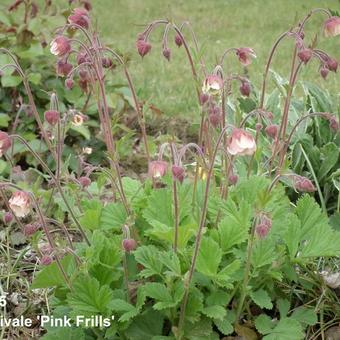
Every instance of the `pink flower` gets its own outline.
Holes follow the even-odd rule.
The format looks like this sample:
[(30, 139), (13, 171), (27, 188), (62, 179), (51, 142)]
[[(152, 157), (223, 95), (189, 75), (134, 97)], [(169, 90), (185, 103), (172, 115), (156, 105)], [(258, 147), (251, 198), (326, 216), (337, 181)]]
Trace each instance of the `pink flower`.
[(27, 237), (28, 237), (34, 234), (39, 228), (40, 227), (36, 224), (28, 224), (24, 226), (23, 234)]
[(222, 78), (217, 75), (208, 75), (205, 79), (202, 88), (202, 90), (204, 94), (217, 95), (220, 93), (223, 88), (223, 82)]
[(247, 81), (242, 81), (241, 84), (240, 88), (239, 88), (242, 95), (248, 97), (249, 97), (249, 95), (251, 91), (250, 83)]
[(75, 24), (84, 28), (87, 29), (89, 28), (90, 19), (87, 10), (83, 8), (76, 8), (73, 10), (73, 14), (68, 17), (68, 22), (71, 24)]
[(138, 39), (136, 43), (137, 50), (141, 57), (143, 57), (150, 52), (150, 51), (152, 47), (150, 43), (144, 40), (140, 39)]
[(293, 183), (294, 187), (297, 191), (304, 192), (312, 192), (316, 191), (316, 189), (312, 182), (307, 178), (302, 176), (296, 175), (294, 175), (293, 178)]
[(251, 134), (242, 129), (234, 128), (228, 141), (227, 151), (232, 155), (252, 155), (256, 150), (256, 144), (255, 140)]
[(183, 182), (185, 175), (185, 169), (182, 167), (177, 165), (173, 165), (171, 170), (172, 170), (173, 179), (176, 180), (177, 180), (181, 183)]
[(53, 260), (52, 256), (46, 255), (45, 255), (40, 259), (40, 263), (45, 266), (46, 266), (50, 265), (53, 261)]
[(235, 185), (237, 183), (239, 178), (238, 175), (232, 173), (232, 175), (231, 173), (228, 177), (228, 183), (231, 185)]
[(176, 34), (175, 39), (175, 44), (179, 47), (181, 47), (183, 43), (181, 36), (178, 34)]
[(171, 54), (171, 50), (168, 48), (164, 48), (162, 54), (163, 52), (163, 56), (169, 61), (170, 61)]
[(30, 202), (31, 202), (29, 194), (23, 191), (17, 191), (12, 194), (12, 196), (9, 201), (9, 205), (12, 210), (17, 217), (24, 217), (28, 215), (30, 210)]
[(56, 69), (57, 75), (62, 76), (66, 76), (71, 72), (72, 68), (73, 68), (71, 64), (66, 61), (60, 60), (58, 60), (56, 65)]
[(11, 146), (12, 145), (11, 140), (9, 136), (6, 132), (0, 131), (0, 157), (4, 156), (3, 155)]
[(222, 117), (219, 112), (214, 112), (210, 114), (209, 115), (209, 121), (211, 125), (215, 128), (217, 128), (221, 122), (222, 121)]
[(133, 239), (124, 239), (122, 242), (123, 249), (127, 252), (130, 252), (136, 249), (137, 247), (137, 242)]
[(326, 79), (327, 76), (329, 72), (329, 69), (327, 67), (323, 66), (320, 68), (320, 74), (324, 80), (325, 79)]
[(73, 88), (74, 84), (74, 82), (72, 78), (67, 78), (65, 81), (65, 87), (70, 90), (71, 89)]
[(330, 129), (334, 132), (337, 132), (339, 129), (339, 123), (335, 116), (333, 114), (329, 119), (329, 125)]
[(278, 133), (278, 125), (274, 124), (270, 125), (268, 125), (265, 129), (266, 134), (270, 137), (274, 139), (274, 137), (275, 139)]
[(201, 93), (200, 96), (200, 104), (203, 105), (207, 102), (208, 102), (209, 98), (209, 95), (205, 93)]
[(305, 64), (307, 64), (307, 63), (311, 58), (313, 54), (313, 53), (311, 49), (302, 48), (304, 49), (302, 49), (298, 52), (298, 56), (301, 61)]
[(330, 71), (337, 72), (338, 64), (338, 63), (335, 59), (331, 58), (330, 57), (327, 61), (327, 67)]
[(111, 59), (106, 57), (105, 57), (103, 58), (102, 59), (102, 66), (105, 68), (111, 68), (113, 65), (113, 63)]
[(69, 41), (66, 37), (62, 36), (58, 36), (51, 42), (50, 46), (50, 50), (52, 54), (59, 56), (63, 56), (67, 54), (71, 51), (71, 46)]
[(264, 214), (262, 214), (259, 219), (259, 223), (256, 226), (255, 230), (260, 239), (265, 239), (271, 229), (272, 225), (272, 221), (269, 217)]
[(54, 110), (49, 110), (44, 113), (45, 120), (52, 126), (56, 125), (60, 118), (60, 115), (58, 111)]
[(13, 219), (13, 215), (12, 213), (8, 211), (8, 212), (5, 213), (3, 217), (3, 220), (5, 224), (9, 224)]
[(151, 161), (149, 164), (148, 175), (153, 178), (158, 178), (163, 177), (166, 173), (168, 165), (167, 162), (163, 161)]
[(83, 176), (78, 179), (80, 184), (82, 184), (80, 185), (84, 188), (88, 187), (91, 183), (91, 182), (90, 178), (86, 176)]
[(253, 49), (246, 47), (242, 48), (238, 48), (236, 51), (236, 55), (238, 56), (239, 60), (242, 65), (247, 66), (251, 64), (252, 60), (252, 58), (256, 58), (256, 55)]
[(336, 36), (340, 34), (340, 17), (336, 16), (332, 16), (325, 21), (324, 26), (324, 33), (326, 37), (331, 37)]

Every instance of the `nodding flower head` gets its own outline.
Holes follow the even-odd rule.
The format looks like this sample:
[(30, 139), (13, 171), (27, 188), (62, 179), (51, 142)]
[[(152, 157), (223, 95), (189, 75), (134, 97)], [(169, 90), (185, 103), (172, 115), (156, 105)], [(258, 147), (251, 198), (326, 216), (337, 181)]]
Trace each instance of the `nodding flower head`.
[(220, 94), (223, 88), (223, 82), (222, 78), (217, 75), (208, 75), (205, 79), (203, 83), (202, 90), (204, 94), (208, 94), (213, 96), (218, 95)]
[(79, 114), (74, 114), (72, 118), (72, 124), (75, 126), (81, 126), (84, 122), (84, 115), (77, 113)]
[(296, 175), (294, 175), (293, 178), (293, 183), (294, 187), (297, 191), (304, 192), (312, 192), (316, 191), (316, 189), (312, 182), (307, 178), (302, 176)]
[(162, 52), (164, 57), (169, 61), (170, 61), (171, 54), (171, 50), (168, 48), (164, 48)]
[(209, 95), (206, 93), (201, 93), (200, 96), (200, 104), (203, 105), (209, 101)]
[(78, 179), (79, 181), (79, 182), (83, 188), (85, 188), (89, 186), (90, 186), (91, 182), (91, 179), (90, 178), (86, 176), (83, 176)]
[(228, 177), (228, 181), (229, 185), (235, 185), (238, 181), (239, 178), (238, 175), (232, 173), (232, 175), (231, 173)]
[(27, 224), (24, 226), (23, 233), (26, 237), (28, 237), (32, 235), (39, 229), (39, 225), (35, 224)]
[(69, 90), (71, 90), (73, 88), (74, 84), (74, 80), (71, 78), (67, 78), (65, 81), (65, 87)]
[(176, 34), (175, 37), (175, 44), (179, 47), (181, 47), (183, 43), (181, 36), (178, 34)]
[(338, 133), (339, 127), (339, 123), (335, 115), (331, 115), (329, 118), (329, 126), (332, 131), (336, 133), (337, 131)]
[(327, 67), (330, 71), (337, 72), (338, 64), (338, 63), (335, 59), (331, 58), (328, 58), (327, 63)]
[(10, 148), (12, 144), (11, 140), (9, 136), (6, 132), (0, 131), (0, 157), (2, 157), (5, 152)]
[(45, 112), (44, 115), (45, 120), (51, 125), (53, 126), (57, 124), (60, 118), (60, 115), (58, 111), (54, 110), (49, 110)]
[(328, 75), (329, 71), (329, 70), (326, 66), (322, 66), (320, 69), (320, 74), (324, 80), (325, 79), (326, 79)]
[(267, 215), (263, 214), (262, 213), (256, 226), (255, 229), (256, 233), (260, 239), (265, 239), (271, 229), (272, 225), (272, 221)]
[(71, 71), (73, 67), (72, 68), (72, 64), (71, 64), (66, 61), (62, 60), (58, 60), (56, 64), (56, 71), (57, 75), (62, 76), (68, 76), (68, 75)]
[(149, 164), (148, 169), (148, 173), (151, 178), (158, 178), (162, 177), (166, 174), (168, 166), (168, 164), (167, 162), (158, 160), (159, 161), (151, 161)]
[(171, 169), (172, 171), (173, 179), (179, 181), (181, 183), (183, 182), (185, 175), (185, 169), (182, 167), (177, 165), (173, 165)]
[(87, 29), (89, 28), (90, 20), (89, 15), (87, 10), (83, 8), (76, 8), (72, 11), (74, 12), (68, 17), (68, 22), (71, 24), (75, 24), (84, 28)]
[(268, 125), (265, 129), (265, 132), (269, 137), (274, 139), (274, 137), (275, 139), (278, 133), (278, 125), (274, 124), (270, 124), (272, 125)]
[(247, 66), (251, 64), (253, 58), (256, 58), (256, 55), (253, 49), (246, 47), (242, 48), (238, 48), (236, 51), (236, 55), (238, 56), (240, 62), (243, 66)]
[(13, 219), (13, 214), (9, 211), (5, 213), (3, 217), (3, 221), (5, 224), (9, 224)]
[(113, 65), (113, 63), (111, 59), (106, 57), (105, 57), (103, 58), (102, 59), (102, 66), (105, 68), (111, 68)]
[(28, 215), (30, 211), (31, 200), (29, 194), (23, 191), (19, 191), (14, 192), (9, 200), (9, 205), (11, 209), (17, 217), (24, 217)]
[(134, 239), (130, 238), (126, 238), (128, 239), (123, 239), (122, 244), (122, 248), (123, 246), (124, 251), (128, 252), (128, 253), (136, 249), (137, 247), (137, 243)]
[(136, 45), (138, 52), (139, 53), (141, 57), (143, 57), (150, 52), (152, 47), (151, 44), (143, 39), (137, 39)]
[(313, 51), (312, 50), (307, 48), (303, 48), (298, 52), (298, 56), (301, 61), (305, 64), (311, 59), (313, 55)]
[(217, 112), (214, 112), (209, 114), (209, 121), (211, 125), (215, 128), (217, 128), (220, 124), (222, 122), (222, 118), (221, 114)]
[(256, 144), (255, 140), (251, 134), (242, 129), (234, 128), (228, 140), (228, 142), (227, 151), (232, 155), (253, 155), (256, 150)]
[(240, 89), (241, 94), (244, 96), (249, 97), (251, 90), (250, 83), (247, 81), (242, 81), (239, 89)]
[(324, 33), (326, 37), (331, 37), (335, 36), (340, 35), (340, 17), (336, 16), (333, 16), (329, 18), (324, 22)]
[(51, 53), (57, 56), (63, 56), (69, 54), (69, 53), (71, 50), (71, 46), (69, 41), (70, 40), (63, 36), (58, 36), (52, 41), (50, 45), (50, 49)]

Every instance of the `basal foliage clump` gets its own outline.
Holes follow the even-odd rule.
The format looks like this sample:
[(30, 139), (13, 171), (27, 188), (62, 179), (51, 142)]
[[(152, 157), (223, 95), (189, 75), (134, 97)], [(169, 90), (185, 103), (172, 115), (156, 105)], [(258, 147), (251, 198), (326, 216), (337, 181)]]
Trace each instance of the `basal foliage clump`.
[[(50, 43), (50, 51), (56, 58), (57, 74), (65, 78), (65, 98), (82, 95), (87, 100), (81, 111), (75, 100), (73, 109), (65, 109), (56, 89), (49, 94), (49, 105), (43, 112), (35, 103), (28, 78), (15, 55), (5, 47), (0, 50), (10, 61), (1, 67), (20, 75), (37, 125), (36, 129), (42, 138), (40, 149), (28, 142), (23, 134), (0, 131), (0, 151), (5, 160), (8, 173), (0, 182), (6, 229), (21, 230), (29, 241), (29, 249), (39, 268), (29, 285), (33, 292), (48, 292), (49, 311), (54, 317), (66, 316), (74, 321), (78, 316), (110, 318), (110, 326), (75, 327), (47, 327), (42, 339), (55, 339), (63, 336), (72, 339), (215, 339), (236, 335), (251, 339), (315, 339), (340, 319), (339, 297), (327, 284), (324, 273), (335, 268), (340, 252), (340, 232), (336, 227), (339, 216), (338, 181), (339, 148), (338, 115), (326, 95), (312, 84), (303, 83), (307, 101), (292, 100), (300, 69), (311, 65), (312, 58), (318, 60), (321, 77), (337, 71), (337, 61), (316, 47), (316, 41), (305, 42), (305, 31), (309, 18), (318, 13), (325, 15), (324, 31), (326, 36), (340, 35), (340, 19), (335, 13), (321, 9), (313, 10), (294, 27), (282, 34), (274, 44), (267, 61), (261, 90), (256, 89), (248, 79), (225, 68), (226, 57), (236, 57), (243, 67), (249, 67), (257, 54), (250, 47), (228, 48), (212, 71), (208, 72), (194, 33), (187, 21), (180, 26), (169, 20), (155, 20), (137, 37), (136, 48), (142, 58), (152, 51), (150, 36), (155, 29), (163, 26), (162, 55), (171, 61), (170, 36), (174, 32), (174, 43), (185, 51), (193, 77), (201, 119), (197, 143), (184, 144), (174, 136), (164, 136), (156, 153), (155, 144), (147, 134), (144, 107), (129, 71), (127, 59), (102, 43), (92, 25), (88, 1), (80, 1), (83, 7), (76, 8), (68, 15), (66, 25), (59, 27)], [(127, 97), (137, 119), (141, 137), (138, 153), (145, 155), (145, 169), (139, 178), (129, 177), (120, 167), (121, 148), (115, 134), (118, 119), (110, 104), (109, 72), (115, 69), (123, 72), (128, 88)], [(266, 98), (266, 86), (273, 57), (284, 38), (293, 41), (292, 67), (288, 83), (273, 72), (278, 87)], [(67, 139), (75, 131), (105, 148), (105, 154), (87, 145), (77, 146), (78, 156), (68, 151), (75, 141)], [(37, 164), (33, 180), (15, 167), (21, 160), (15, 157), (20, 148), (29, 151), (29, 160), (25, 165)], [(87, 109), (97, 120), (95, 125), (88, 124)], [(241, 97), (235, 100), (234, 82), (238, 84)], [(186, 29), (194, 40), (193, 49), (188, 43)]]

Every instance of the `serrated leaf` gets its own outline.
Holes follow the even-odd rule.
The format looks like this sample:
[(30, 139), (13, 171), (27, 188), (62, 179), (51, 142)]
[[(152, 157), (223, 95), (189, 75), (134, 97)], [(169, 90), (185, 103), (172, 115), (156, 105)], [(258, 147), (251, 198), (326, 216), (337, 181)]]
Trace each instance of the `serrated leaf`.
[(208, 306), (203, 308), (202, 313), (211, 318), (221, 320), (226, 316), (226, 308), (218, 305), (214, 305), (216, 306)]
[(129, 303), (123, 300), (119, 299), (115, 299), (110, 302), (110, 307), (111, 307), (113, 311), (122, 312), (122, 314), (119, 319), (119, 322), (125, 322), (136, 316), (139, 312), (137, 308)]
[(275, 327), (268, 332), (269, 333), (262, 338), (265, 340), (301, 340), (305, 337), (303, 332), (302, 327), (299, 322), (293, 319), (289, 318), (282, 318)]
[(271, 299), (268, 293), (264, 289), (260, 289), (256, 291), (252, 291), (250, 294), (250, 296), (252, 299), (259, 307), (268, 309), (272, 309), (273, 305), (272, 304)]
[(127, 217), (126, 211), (122, 203), (109, 203), (102, 209), (100, 219), (100, 229), (107, 230), (112, 230), (121, 231), (123, 225), (125, 224)]
[(173, 299), (170, 293), (164, 284), (158, 283), (147, 283), (144, 287), (144, 291), (146, 295), (156, 300), (157, 302), (153, 305), (153, 309), (160, 310), (173, 307), (178, 303), (173, 300)]
[(138, 247), (136, 251), (134, 251), (134, 256), (137, 262), (141, 264), (145, 267), (140, 273), (141, 276), (146, 278), (151, 276), (154, 275), (161, 275), (163, 266), (159, 256), (159, 251), (156, 247), (152, 246), (140, 246), (142, 247)]
[(291, 317), (299, 322), (303, 325), (307, 326), (307, 325), (311, 326), (316, 324), (318, 320), (317, 317), (317, 315), (314, 310), (304, 307), (300, 307), (296, 309), (295, 309), (291, 316)]
[(266, 265), (270, 264), (276, 259), (277, 255), (275, 250), (275, 246), (274, 242), (270, 239), (266, 238), (268, 239), (260, 240), (258, 241), (253, 249), (252, 257), (251, 258), (251, 262), (254, 267), (255, 268), (259, 268)]
[(277, 306), (279, 310), (280, 314), (281, 319), (282, 318), (286, 316), (287, 316), (288, 313), (290, 308), (290, 302), (288, 300), (284, 299), (279, 299), (277, 302)]
[(160, 259), (164, 266), (168, 268), (169, 270), (164, 273), (167, 275), (171, 276), (176, 276), (180, 277), (181, 275), (181, 271), (180, 262), (176, 253), (168, 252), (164, 252), (160, 253)]
[(234, 329), (232, 324), (227, 315), (227, 316), (222, 319), (223, 320), (216, 319), (215, 318), (214, 323), (220, 332), (224, 335), (228, 335), (232, 333), (233, 333)]
[(218, 268), (222, 258), (222, 251), (219, 246), (212, 238), (208, 237), (204, 237), (201, 243), (200, 250), (197, 258), (196, 269), (199, 272), (208, 276), (216, 276)]
[(256, 318), (255, 322), (255, 326), (259, 333), (260, 332), (262, 334), (266, 334), (270, 333), (270, 332), (275, 325), (275, 324), (271, 319), (270, 317), (264, 314), (262, 314)]
[(48, 331), (49, 332), (40, 338), (43, 340), (53, 340), (57, 339), (70, 340), (85, 340), (85, 333), (83, 329), (82, 328), (70, 327), (50, 327), (52, 328)]

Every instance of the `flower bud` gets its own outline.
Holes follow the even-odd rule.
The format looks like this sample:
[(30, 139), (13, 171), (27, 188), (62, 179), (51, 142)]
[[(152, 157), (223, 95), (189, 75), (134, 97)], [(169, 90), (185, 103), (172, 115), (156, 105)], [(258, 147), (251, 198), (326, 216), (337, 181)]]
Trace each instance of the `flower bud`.
[(298, 53), (298, 56), (301, 61), (305, 64), (307, 64), (307, 63), (311, 58), (313, 54), (312, 50), (310, 49), (305, 48), (301, 49)]
[(243, 66), (247, 66), (251, 64), (252, 60), (252, 58), (256, 58), (256, 55), (253, 49), (246, 47), (244, 48), (239, 48), (236, 50), (236, 54), (238, 57), (240, 62)]
[(166, 173), (168, 165), (167, 162), (163, 161), (151, 161), (149, 164), (148, 168), (148, 173), (151, 178), (158, 178), (163, 177)]
[(1, 158), (6, 151), (10, 148), (12, 144), (11, 140), (9, 136), (6, 132), (0, 131), (0, 156)]
[(113, 64), (112, 60), (109, 58), (106, 57), (102, 58), (102, 66), (105, 68), (111, 68)]
[(222, 120), (222, 116), (218, 113), (212, 112), (214, 113), (209, 114), (209, 121), (211, 125), (215, 128), (217, 128), (220, 124)]
[(8, 212), (5, 213), (3, 217), (3, 220), (4, 224), (9, 224), (13, 219), (13, 215), (12, 213), (8, 211)]
[(81, 184), (83, 188), (85, 188), (89, 186), (90, 186), (91, 182), (90, 178), (86, 176), (83, 176), (78, 179), (80, 184)]
[(54, 110), (49, 110), (44, 113), (45, 120), (52, 126), (56, 125), (60, 118), (60, 115), (58, 111)]
[(265, 133), (268, 134), (266, 135), (273, 139), (277, 137), (278, 131), (278, 125), (274, 124), (270, 124), (272, 125), (268, 125), (265, 129)]
[(68, 54), (71, 50), (71, 46), (69, 41), (70, 40), (63, 36), (58, 36), (51, 42), (50, 46), (50, 50), (52, 54), (59, 56), (63, 56)]
[(322, 66), (320, 70), (320, 75), (321, 75), (323, 79), (327, 79), (326, 78), (329, 72), (329, 69), (327, 67), (323, 66)]
[(26, 237), (32, 236), (39, 228), (40, 227), (36, 224), (27, 224), (24, 226), (23, 233)]
[(316, 191), (316, 189), (312, 182), (307, 178), (302, 176), (296, 175), (294, 175), (293, 178), (293, 183), (294, 187), (297, 191), (304, 192), (312, 192)]
[(262, 130), (263, 126), (261, 123), (256, 123), (255, 127), (256, 129), (256, 131), (258, 131)]
[(181, 47), (183, 43), (181, 36), (178, 34), (176, 34), (175, 39), (175, 44), (179, 47)]
[(172, 168), (172, 172), (173, 178), (174, 180), (178, 180), (181, 184), (183, 182), (185, 175), (185, 169), (183, 167), (175, 165), (173, 165)]
[(56, 66), (56, 71), (57, 75), (61, 76), (65, 76), (66, 77), (71, 72), (72, 68), (73, 68), (71, 64), (66, 61), (60, 60), (58, 60)]
[(338, 63), (335, 59), (331, 58), (330, 57), (327, 61), (327, 67), (330, 71), (337, 72), (338, 64)]
[(169, 61), (170, 61), (171, 51), (169, 48), (164, 48), (162, 54), (163, 52), (163, 56)]
[(250, 83), (247, 81), (243, 81), (242, 80), (241, 85), (239, 89), (242, 95), (248, 97), (250, 94), (251, 90)]
[(259, 238), (261, 239), (265, 239), (268, 234), (270, 230), (267, 225), (263, 224), (260, 224), (256, 225), (255, 231)]
[(86, 55), (83, 53), (78, 53), (76, 59), (78, 65), (80, 65), (86, 62)]
[(136, 45), (138, 52), (139, 53), (141, 57), (143, 57), (150, 52), (150, 51), (152, 47), (150, 43), (144, 40), (137, 40)]
[(229, 185), (235, 185), (238, 181), (239, 178), (238, 175), (232, 174), (231, 173), (228, 177), (228, 181)]
[(88, 13), (86, 9), (80, 8), (76, 8), (73, 10), (73, 14), (68, 17), (68, 22), (71, 24), (75, 24), (84, 28), (87, 29), (89, 28), (90, 19)]
[(136, 249), (137, 247), (137, 242), (133, 239), (132, 239), (128, 238), (130, 239), (125, 239), (122, 241), (122, 245), (124, 250), (129, 253), (130, 252)]
[(329, 126), (332, 131), (336, 133), (339, 129), (339, 123), (334, 115), (332, 115), (329, 119)]
[(40, 260), (41, 265), (47, 266), (51, 264), (53, 261), (53, 260), (52, 256), (46, 255), (44, 255)]
[(72, 78), (67, 78), (65, 81), (65, 87), (70, 90), (73, 88), (74, 84), (74, 82)]
[(203, 105), (208, 102), (209, 98), (209, 95), (206, 93), (201, 93), (200, 96), (200, 104)]
[(30, 206), (31, 202), (29, 194), (23, 191), (19, 191), (14, 192), (9, 200), (9, 205), (12, 210), (17, 217), (24, 217), (28, 215), (30, 210)]

